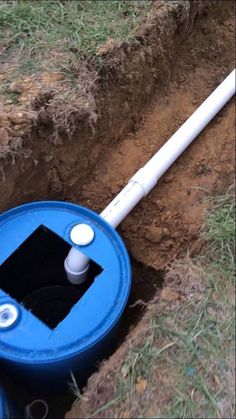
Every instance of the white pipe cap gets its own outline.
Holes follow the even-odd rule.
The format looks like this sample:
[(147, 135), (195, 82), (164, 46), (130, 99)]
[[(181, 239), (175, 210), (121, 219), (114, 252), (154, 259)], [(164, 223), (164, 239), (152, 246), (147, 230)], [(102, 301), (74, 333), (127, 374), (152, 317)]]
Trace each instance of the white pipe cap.
[(70, 237), (73, 243), (77, 245), (84, 246), (89, 244), (93, 241), (94, 237), (94, 231), (91, 226), (90, 226), (86, 224), (79, 224), (75, 226), (72, 229), (70, 233)]

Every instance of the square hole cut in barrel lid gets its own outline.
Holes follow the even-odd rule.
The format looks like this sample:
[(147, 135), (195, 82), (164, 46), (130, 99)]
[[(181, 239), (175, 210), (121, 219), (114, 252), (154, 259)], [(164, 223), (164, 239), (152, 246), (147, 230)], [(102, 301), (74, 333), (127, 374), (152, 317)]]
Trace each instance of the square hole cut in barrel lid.
[(93, 283), (95, 278), (103, 271), (102, 267), (91, 260), (87, 279), (83, 284), (77, 285), (70, 284), (66, 276), (64, 268), (64, 261), (71, 247), (67, 242), (46, 227), (42, 225), (34, 231), (21, 245), (0, 267), (0, 288), (30, 311), (50, 328), (53, 329), (67, 316), (74, 305), (78, 302)]

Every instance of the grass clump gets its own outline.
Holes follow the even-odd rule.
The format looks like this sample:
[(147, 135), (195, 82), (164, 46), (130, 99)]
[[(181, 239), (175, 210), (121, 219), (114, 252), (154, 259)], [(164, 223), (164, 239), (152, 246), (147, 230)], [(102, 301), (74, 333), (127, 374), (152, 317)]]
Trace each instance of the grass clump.
[(19, 106), (23, 108), (32, 107), (40, 113), (40, 108), (44, 108), (44, 114), (48, 113), (46, 118), (53, 127), (51, 139), (54, 143), (62, 141), (62, 136), (71, 138), (80, 119), (86, 117), (93, 132), (97, 117), (97, 112), (93, 88), (98, 77), (99, 69), (105, 65), (104, 55), (109, 48), (116, 44), (130, 39), (134, 37), (142, 19), (147, 19), (152, 5), (152, 1), (146, 0), (50, 0), (0, 0), (0, 103)]
[(61, 1), (33, 0), (20, 0), (16, 1), (0, 1), (0, 22), (1, 44), (5, 45), (6, 53), (17, 49), (20, 54), (24, 53), (28, 58), (35, 59), (39, 59), (51, 50), (69, 51), (82, 54), (87, 53), (96, 54), (98, 47), (103, 44), (109, 39), (118, 42), (129, 39), (133, 36), (138, 24), (140, 20), (150, 9), (151, 5), (151, 1), (145, 1), (141, 0), (133, 1), (123, 1), (115, 0), (111, 1), (97, 0), (88, 0), (84, 1), (76, 0)]
[(235, 254), (235, 205), (233, 189), (231, 187), (226, 194), (216, 197), (213, 201), (213, 210), (207, 216), (205, 226), (204, 225), (205, 230), (204, 234), (208, 240), (208, 250), (207, 255), (211, 266), (217, 271), (218, 269), (223, 277), (233, 278), (235, 270), (235, 262), (234, 258)]

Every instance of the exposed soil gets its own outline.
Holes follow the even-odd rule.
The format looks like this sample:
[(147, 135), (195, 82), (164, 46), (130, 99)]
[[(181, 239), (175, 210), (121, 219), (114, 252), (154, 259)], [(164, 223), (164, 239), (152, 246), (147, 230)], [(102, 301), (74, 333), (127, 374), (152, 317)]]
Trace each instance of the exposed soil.
[[(105, 65), (102, 69), (91, 69), (87, 62), (86, 69), (90, 75), (96, 73), (96, 80), (89, 94), (88, 107), (73, 108), (66, 102), (67, 120), (62, 112), (63, 103), (52, 102), (52, 95), (47, 88), (39, 94), (41, 88), (35, 90), (26, 105), (16, 108), (11, 104), (5, 105), (0, 114), (0, 184), (1, 194), (0, 211), (21, 203), (43, 199), (63, 199), (83, 205), (100, 212), (126, 183), (133, 173), (143, 165), (229, 73), (234, 67), (234, 4), (230, 1), (179, 2), (170, 3), (156, 2), (151, 20), (140, 30), (135, 43), (109, 46), (101, 51)], [(136, 272), (131, 304), (139, 302), (137, 311), (130, 310), (122, 340), (128, 335), (123, 344), (89, 381), (84, 398), (77, 403), (67, 417), (86, 417), (114, 396), (114, 376), (119, 373), (123, 358), (136, 336), (145, 329), (146, 319), (140, 320), (143, 315), (145, 304), (155, 297), (161, 284), (160, 272), (164, 271), (170, 261), (185, 254), (188, 248), (192, 254), (198, 253), (201, 247), (201, 228), (204, 212), (208, 207), (207, 195), (223, 192), (232, 182), (234, 170), (234, 105), (231, 101), (159, 182), (157, 186), (124, 221), (119, 229), (130, 253), (135, 260)], [(51, 77), (50, 83), (58, 83), (59, 79)], [(146, 275), (150, 280), (145, 287)], [(135, 330), (129, 331), (130, 323)], [(25, 94), (24, 87), (21, 94)]]
[[(224, 190), (232, 180), (235, 160), (233, 139), (235, 118), (233, 101), (230, 102), (214, 120), (194, 143), (172, 167), (151, 193), (126, 219), (120, 229), (134, 258), (158, 269), (163, 269), (170, 260), (181, 255), (195, 242), (192, 251), (196, 251), (196, 241), (199, 237), (199, 230), (203, 221), (204, 211), (207, 207), (206, 196)], [(70, 193), (68, 199), (78, 202), (99, 212), (104, 208), (126, 183), (131, 176), (154, 154), (224, 78), (233, 67), (234, 59), (233, 37), (231, 29), (234, 22), (230, 16), (220, 25), (214, 20), (204, 20), (199, 23), (197, 32), (184, 45), (184, 50), (180, 50), (180, 56), (175, 65), (175, 70), (164, 93), (156, 96), (153, 105), (146, 115), (141, 127), (134, 133), (107, 148), (104, 156), (97, 164), (95, 169), (85, 181), (80, 194)], [(215, 38), (215, 43), (211, 40)]]
[[(136, 38), (132, 42), (119, 45), (109, 45), (101, 51), (102, 66), (98, 67), (88, 61), (71, 69), (81, 89), (76, 99), (54, 99), (55, 93), (66, 85), (58, 74), (33, 74), (29, 80), (17, 80), (18, 105), (1, 102), (0, 114), (1, 143), (0, 152), (0, 182), (1, 194), (0, 211), (17, 204), (37, 199), (67, 198), (69, 192), (77, 188), (78, 194), (84, 181), (103, 155), (109, 145), (116, 143), (127, 133), (135, 129), (140, 122), (155, 93), (159, 96), (163, 96), (171, 78), (176, 72), (176, 65), (185, 54), (186, 46), (182, 44), (196, 28), (196, 23), (201, 17), (207, 21), (210, 12), (214, 22), (215, 40), (211, 39), (211, 34), (202, 34), (200, 46), (208, 38), (209, 44), (205, 51), (201, 51), (201, 56), (207, 60), (209, 56), (222, 60), (223, 70), (229, 72), (223, 57), (228, 54), (228, 46), (215, 36), (219, 31), (218, 20), (229, 13), (233, 6), (232, 2), (205, 1), (201, 2), (154, 2), (152, 17), (138, 31)], [(188, 68), (194, 70), (199, 60), (193, 49)], [(227, 30), (233, 34), (232, 22)]]
[[(201, 229), (205, 212), (209, 205), (206, 196), (223, 192), (233, 182), (235, 161), (234, 146), (234, 134), (235, 112), (233, 100), (231, 101), (205, 130), (195, 142), (173, 166), (150, 194), (127, 218), (119, 228), (130, 252), (134, 258), (158, 270), (164, 270), (168, 263), (175, 258), (182, 257), (189, 248), (192, 255), (198, 254), (202, 246)], [(137, 169), (143, 165), (155, 152), (176, 130), (233, 68), (234, 58), (234, 48), (233, 33), (234, 18), (230, 17), (220, 23), (212, 19), (204, 19), (198, 23), (198, 30), (184, 45), (168, 85), (163, 95), (157, 95), (140, 128), (115, 144), (107, 148), (104, 158), (99, 161), (95, 170), (86, 181), (78, 198), (80, 203), (99, 211), (113, 198)], [(87, 417), (109, 401), (114, 399), (116, 392), (115, 383), (126, 354), (133, 343), (146, 327), (148, 321), (144, 318), (120, 348), (100, 369), (99, 373), (90, 378), (85, 395), (85, 401), (79, 401), (66, 417)], [(111, 408), (105, 411), (115, 416), (115, 411)], [(96, 417), (103, 417), (104, 411), (96, 413)], [(68, 198), (75, 200), (73, 192)], [(160, 374), (160, 383), (162, 383), (162, 374)]]

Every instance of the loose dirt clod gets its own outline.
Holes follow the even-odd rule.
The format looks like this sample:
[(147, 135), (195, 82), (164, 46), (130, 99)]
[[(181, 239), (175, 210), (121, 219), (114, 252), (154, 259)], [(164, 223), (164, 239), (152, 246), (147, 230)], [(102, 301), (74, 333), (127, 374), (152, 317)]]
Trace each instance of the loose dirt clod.
[(160, 297), (164, 300), (169, 301), (173, 301), (178, 299), (179, 298), (179, 294), (175, 291), (170, 288), (166, 287), (161, 290)]
[(145, 238), (149, 241), (153, 243), (160, 243), (163, 238), (165, 233), (164, 234), (164, 230), (162, 227), (152, 226), (148, 226), (150, 227), (146, 227)]

